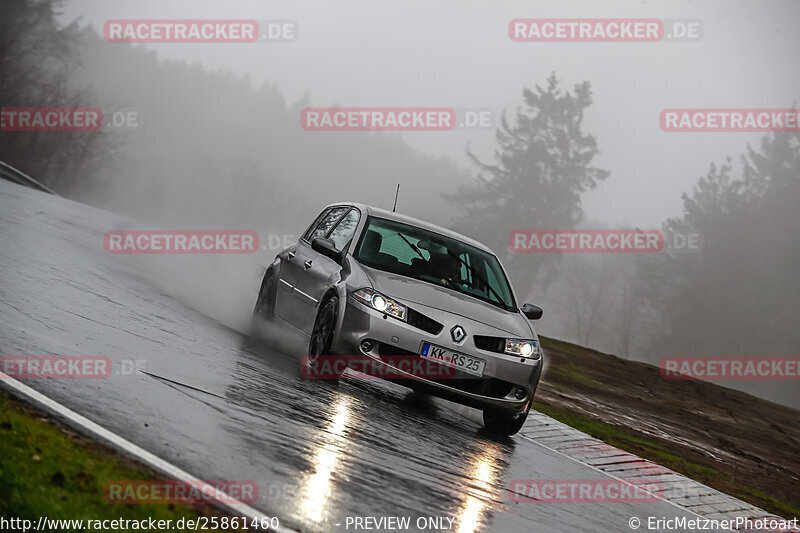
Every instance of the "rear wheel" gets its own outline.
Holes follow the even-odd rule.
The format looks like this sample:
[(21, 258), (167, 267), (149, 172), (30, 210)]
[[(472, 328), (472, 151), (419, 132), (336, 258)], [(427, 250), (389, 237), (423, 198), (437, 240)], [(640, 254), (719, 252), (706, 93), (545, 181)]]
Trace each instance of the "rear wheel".
[(517, 433), (523, 426), (527, 418), (529, 412), (531, 408), (531, 403), (525, 411), (514, 419), (513, 413), (501, 410), (487, 409), (483, 411), (483, 417), (484, 425), (489, 432), (507, 436), (511, 436)]
[[(308, 353), (306, 364), (311, 365), (316, 365), (320, 364), (320, 359), (332, 355), (331, 350), (337, 314), (339, 298), (335, 295), (332, 295), (324, 301), (319, 310), (313, 327), (309, 344)], [(339, 375), (332, 375), (328, 378), (334, 381), (338, 379)]]

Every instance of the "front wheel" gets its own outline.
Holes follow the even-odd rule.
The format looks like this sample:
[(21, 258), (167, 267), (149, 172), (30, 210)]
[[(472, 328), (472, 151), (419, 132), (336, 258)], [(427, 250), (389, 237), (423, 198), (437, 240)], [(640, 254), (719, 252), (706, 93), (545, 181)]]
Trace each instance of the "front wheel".
[(531, 407), (530, 403), (525, 412), (514, 418), (513, 414), (506, 411), (487, 409), (483, 411), (483, 417), (484, 425), (488, 431), (493, 433), (507, 436), (511, 436), (517, 433), (523, 426), (526, 420)]
[[(333, 339), (339, 300), (335, 294), (324, 301), (317, 314), (310, 339), (306, 364), (311, 366), (320, 364), (320, 358), (330, 356)], [(339, 375), (330, 375), (325, 378), (337, 382)]]

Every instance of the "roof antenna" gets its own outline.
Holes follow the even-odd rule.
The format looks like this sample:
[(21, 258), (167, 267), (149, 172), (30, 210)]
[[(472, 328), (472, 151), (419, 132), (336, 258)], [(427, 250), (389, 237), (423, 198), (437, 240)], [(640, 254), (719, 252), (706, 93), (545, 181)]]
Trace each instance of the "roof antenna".
[(395, 199), (394, 204), (392, 211), (393, 212), (395, 212), (396, 209), (399, 192), (400, 185), (398, 182), (397, 186)]

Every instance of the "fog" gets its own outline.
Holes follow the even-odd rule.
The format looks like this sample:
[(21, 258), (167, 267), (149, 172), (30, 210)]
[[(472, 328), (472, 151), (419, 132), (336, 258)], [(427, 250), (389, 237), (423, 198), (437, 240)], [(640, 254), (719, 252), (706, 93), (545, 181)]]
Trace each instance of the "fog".
[[(800, 139), (796, 133), (742, 132), (666, 132), (658, 121), (666, 108), (792, 108), (800, 93), (800, 74), (794, 66), (800, 38), (794, 28), (800, 19), (800, 4), (791, 1), (609, 2), (442, 2), (137, 2), (76, 0), (62, 3), (55, 16), (60, 29), (71, 28), (70, 54), (52, 64), (32, 58), (20, 68), (62, 73), (64, 86), (75, 87), (72, 102), (133, 118), (119, 127), (107, 128), (78, 148), (64, 148), (62, 159), (42, 157), (49, 139), (31, 138), (3, 152), (1, 157), (73, 198), (117, 212), (153, 227), (255, 230), (265, 249), (249, 257), (136, 257), (143, 273), (166, 291), (232, 327), (245, 328), (265, 265), (285, 240), (300, 234), (325, 204), (348, 199), (390, 208), (399, 182), (398, 211), (456, 229), (487, 243), (501, 256), (520, 298), (546, 308), (538, 332), (656, 365), (661, 357), (798, 356), (800, 334), (793, 329), (800, 313), (800, 238)], [(554, 73), (560, 94), (579, 95), (579, 85), (588, 82), (590, 100), (576, 117), (586, 141), (586, 171), (572, 182), (553, 178), (562, 166), (540, 170), (536, 154), (520, 159), (519, 176), (538, 176), (514, 189), (490, 168), (502, 149), (497, 132), (503, 115), (514, 125), (517, 109), (531, 104), (522, 91), (545, 88)], [(562, 228), (656, 228), (680, 235), (701, 235), (703, 248), (676, 254), (514, 254), (507, 249), (508, 233), (519, 229)], [(108, 42), (102, 35), (105, 21), (123, 19), (241, 19), (292, 21), (300, 31), (290, 42), (129, 44)], [(517, 18), (650, 18), (698, 21), (703, 32), (697, 40), (655, 42), (512, 42), (508, 22)], [(491, 112), (491, 125), (446, 131), (305, 131), (299, 118), (306, 107), (440, 107)], [(800, 407), (796, 381), (738, 381), (724, 384), (780, 403)], [(489, 211), (479, 177), (504, 185), (508, 200)], [(38, 105), (29, 97), (5, 89), (2, 106)], [(582, 137), (575, 135), (550, 147), (567, 153)], [(552, 192), (567, 183), (574, 202)], [(7, 147), (20, 138), (1, 133)]]
[[(740, 154), (747, 142), (756, 142), (760, 136), (748, 133), (675, 135), (660, 131), (657, 114), (665, 107), (790, 107), (798, 99), (799, 75), (793, 65), (793, 52), (800, 48), (800, 38), (794, 28), (800, 16), (797, 2), (718, 1), (604, 2), (503, 2), (501, 6), (483, 1), (405, 2), (401, 4), (365, 1), (336, 2), (172, 2), (76, 1), (65, 4), (63, 22), (79, 17), (101, 32), (105, 20), (147, 18), (212, 18), (298, 21), (299, 38), (292, 43), (221, 44), (146, 44), (159, 58), (195, 62), (210, 70), (221, 69), (249, 78), (256, 87), (265, 82), (276, 86), (289, 106), (309, 95), (313, 106), (439, 106), (492, 109), (496, 115), (519, 104), (522, 88), (541, 82), (555, 71), (568, 87), (585, 79), (592, 83), (596, 104), (586, 113), (586, 129), (598, 137), (602, 151), (595, 164), (612, 172), (614, 178), (584, 198), (587, 215), (610, 222), (655, 227), (681, 210), (680, 197), (705, 171), (709, 162)], [(693, 42), (633, 43), (513, 43), (506, 29), (511, 18), (586, 18), (603, 17), (691, 19), (702, 21), (703, 38)], [(492, 129), (460, 132), (403, 133), (402, 138), (410, 147), (437, 157), (446, 156), (468, 171), (473, 171), (463, 153), (467, 144), (486, 156), (494, 149)], [(425, 192), (407, 187), (406, 209), (413, 209), (415, 199)]]

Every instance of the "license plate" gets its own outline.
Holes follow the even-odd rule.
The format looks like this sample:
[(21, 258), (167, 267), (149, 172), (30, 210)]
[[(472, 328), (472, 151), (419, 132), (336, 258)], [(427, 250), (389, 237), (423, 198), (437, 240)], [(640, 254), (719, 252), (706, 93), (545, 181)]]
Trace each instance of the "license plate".
[(485, 365), (485, 361), (471, 356), (451, 351), (441, 347), (426, 342), (422, 343), (421, 356), (439, 363), (482, 378)]

